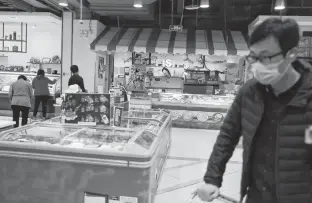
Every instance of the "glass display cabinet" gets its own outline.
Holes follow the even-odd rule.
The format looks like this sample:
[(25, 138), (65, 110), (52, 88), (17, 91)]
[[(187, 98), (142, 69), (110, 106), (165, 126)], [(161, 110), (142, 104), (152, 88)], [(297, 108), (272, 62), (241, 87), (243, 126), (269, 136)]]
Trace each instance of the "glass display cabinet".
[(131, 117), (123, 117), (121, 127), (107, 127), (101, 126), (91, 127), (74, 124), (60, 124), (60, 118), (52, 119), (43, 123), (37, 123), (0, 133), (0, 159), (4, 173), (0, 173), (1, 187), (0, 196), (4, 202), (19, 203), (26, 195), (31, 203), (40, 200), (50, 202), (84, 203), (84, 198), (87, 193), (99, 194), (108, 199), (114, 197), (121, 199), (130, 199), (138, 203), (153, 203), (156, 193), (159, 181), (171, 142), (171, 117), (167, 113), (165, 118), (158, 115), (166, 115), (162, 112), (147, 114), (146, 118), (138, 117), (130, 112)]
[[(32, 83), (32, 80), (37, 76), (36, 73), (20, 72), (12, 72), (0, 71), (0, 110), (11, 110), (10, 102), (8, 97), (8, 93), (11, 85), (16, 81), (19, 75), (25, 75), (29, 82)], [(56, 84), (50, 85), (48, 86), (51, 98), (48, 101), (48, 105), (47, 112), (50, 113), (54, 113), (54, 108), (53, 104), (55, 103), (55, 98), (60, 96), (61, 89), (61, 84), (60, 75), (46, 74), (46, 77), (53, 81), (53, 80), (57, 79), (57, 80)], [(32, 105), (34, 106), (34, 101), (32, 101)], [(41, 107), (40, 105), (39, 111), (41, 111)], [(33, 110), (33, 106), (32, 107), (31, 110)]]

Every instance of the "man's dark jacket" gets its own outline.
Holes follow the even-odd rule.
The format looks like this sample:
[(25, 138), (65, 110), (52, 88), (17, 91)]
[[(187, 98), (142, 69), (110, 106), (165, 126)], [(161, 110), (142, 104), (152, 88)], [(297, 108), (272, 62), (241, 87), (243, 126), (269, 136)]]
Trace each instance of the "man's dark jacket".
[[(304, 139), (305, 129), (312, 124), (312, 68), (308, 63), (298, 60), (292, 63), (296, 70), (300, 72), (303, 76), (302, 84), (294, 97), (288, 105), (279, 122), (276, 147), (275, 168), (277, 203), (312, 203), (312, 145), (305, 144)], [(231, 157), (235, 148), (238, 143), (241, 136), (243, 136), (243, 165), (241, 185), (241, 198), (245, 196), (250, 186), (251, 169), (250, 168), (253, 141), (264, 112), (264, 105), (263, 96), (260, 91), (261, 85), (256, 80), (252, 79), (241, 88), (228, 112), (220, 131), (208, 164), (207, 171), (204, 177), (205, 182), (221, 187), (223, 174), (227, 163)]]

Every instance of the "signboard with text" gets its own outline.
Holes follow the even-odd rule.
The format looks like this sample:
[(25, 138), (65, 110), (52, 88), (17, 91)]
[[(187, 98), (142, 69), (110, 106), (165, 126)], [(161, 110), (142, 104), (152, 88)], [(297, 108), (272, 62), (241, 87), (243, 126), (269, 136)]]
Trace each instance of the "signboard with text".
[(169, 27), (169, 31), (171, 31), (182, 32), (183, 30), (183, 26), (181, 25), (170, 25)]

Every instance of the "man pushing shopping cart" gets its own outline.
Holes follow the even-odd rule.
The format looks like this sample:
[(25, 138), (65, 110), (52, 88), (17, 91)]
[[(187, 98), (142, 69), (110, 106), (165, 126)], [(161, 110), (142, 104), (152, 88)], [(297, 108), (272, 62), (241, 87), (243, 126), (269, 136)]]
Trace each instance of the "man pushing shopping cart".
[(249, 38), (250, 54), (245, 58), (255, 78), (248, 81), (240, 88), (232, 105), (227, 114), (212, 152), (204, 178), (205, 184), (199, 187), (194, 194), (201, 200), (205, 202), (210, 202), (219, 197), (219, 191), (226, 165), (242, 135), (243, 138), (243, 165), (241, 185), (241, 202), (246, 195), (248, 203), (312, 203), (312, 140), (309, 126), (312, 122), (312, 68), (310, 64), (298, 58), (298, 45), (300, 36), (298, 24), (292, 19), (269, 18), (256, 27)]

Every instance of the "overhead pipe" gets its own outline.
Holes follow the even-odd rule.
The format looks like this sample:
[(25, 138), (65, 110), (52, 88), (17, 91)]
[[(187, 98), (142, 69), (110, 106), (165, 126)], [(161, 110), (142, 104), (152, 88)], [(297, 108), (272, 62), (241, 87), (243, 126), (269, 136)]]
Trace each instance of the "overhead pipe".
[(64, 10), (64, 8), (58, 5), (59, 4), (49, 0), (36, 0), (39, 2), (45, 4), (50, 7), (50, 8), (59, 12), (65, 11)]
[(224, 25), (225, 33), (224, 31), (226, 42), (227, 43), (228, 43), (228, 39), (227, 28), (227, 11), (226, 13), (227, 9), (227, 5), (226, 0), (223, 0), (224, 8), (223, 12), (224, 14)]
[(162, 28), (162, 12), (161, 14), (162, 8), (162, 0), (159, 0), (159, 4), (158, 2), (159, 6), (159, 15), (158, 13), (159, 17), (158, 15), (159, 19), (159, 27)]
[(4, 5), (13, 6), (13, 7), (18, 9), (21, 10), (28, 12), (35, 12), (36, 10), (36, 8), (29, 4), (24, 1), (18, 0), (0, 0)]

